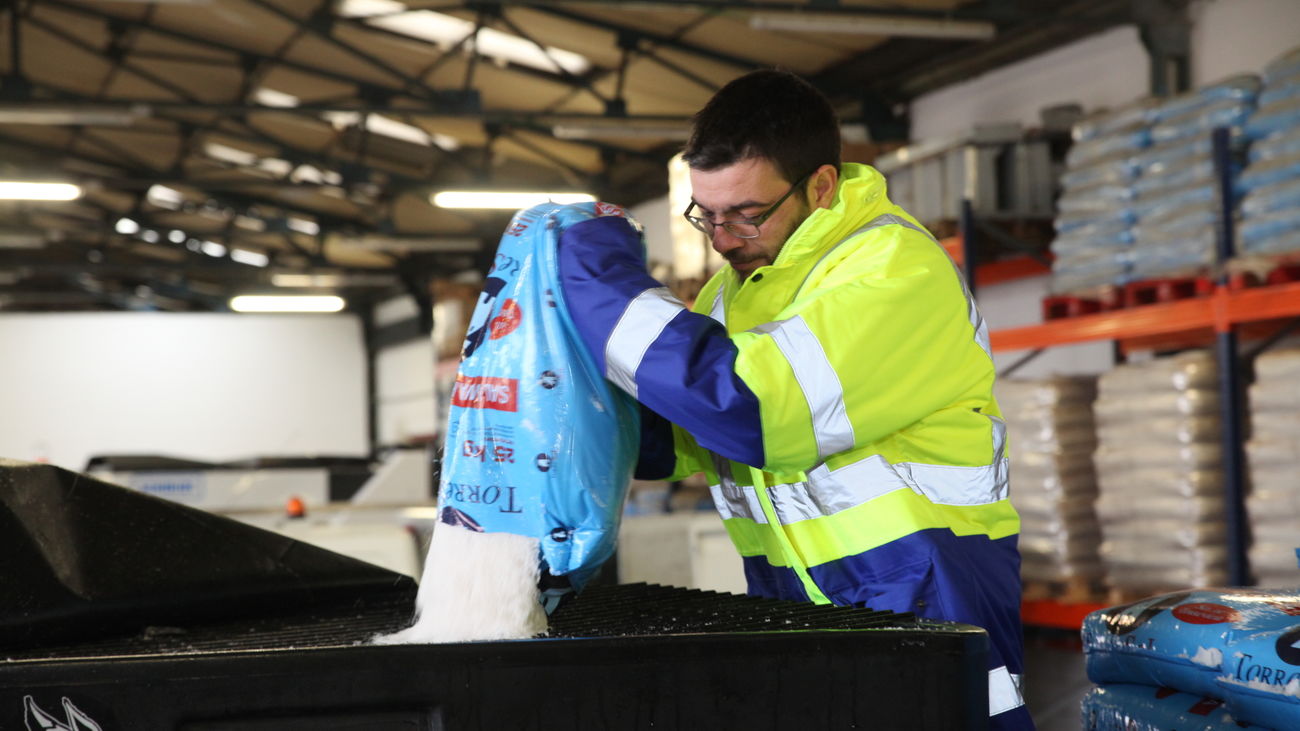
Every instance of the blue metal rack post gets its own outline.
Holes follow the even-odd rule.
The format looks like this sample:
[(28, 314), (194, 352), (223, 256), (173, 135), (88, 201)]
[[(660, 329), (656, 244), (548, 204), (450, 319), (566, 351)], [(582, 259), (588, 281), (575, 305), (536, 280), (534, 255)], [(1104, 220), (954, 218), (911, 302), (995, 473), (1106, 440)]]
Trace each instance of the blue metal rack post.
[[(1234, 327), (1229, 326), (1216, 333), (1216, 345), (1222, 425), (1222, 453), (1225, 495), (1225, 519), (1227, 535), (1229, 583), (1234, 586), (1245, 586), (1250, 579), (1247, 561), (1248, 530), (1244, 502), (1246, 488), (1242, 407), (1242, 370), (1238, 354), (1237, 334)], [(1230, 129), (1216, 128), (1213, 132), (1213, 158), (1218, 188), (1219, 215), (1216, 227), (1216, 259), (1218, 284), (1226, 287), (1228, 279), (1226, 264), (1235, 252), (1234, 229), (1234, 193), (1232, 179), (1232, 155)]]

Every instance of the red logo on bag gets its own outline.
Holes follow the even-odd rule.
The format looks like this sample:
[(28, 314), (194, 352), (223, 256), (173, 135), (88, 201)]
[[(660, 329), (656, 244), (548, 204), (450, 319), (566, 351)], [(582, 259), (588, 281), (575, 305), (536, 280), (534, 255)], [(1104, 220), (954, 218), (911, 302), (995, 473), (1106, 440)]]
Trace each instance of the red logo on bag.
[(1171, 613), (1178, 619), (1189, 624), (1206, 625), (1239, 621), (1241, 615), (1237, 610), (1223, 605), (1211, 603), (1191, 603), (1175, 607)]
[(1221, 707), (1224, 702), (1210, 698), (1202, 698), (1188, 710), (1189, 712), (1196, 715), (1207, 716)]
[(490, 323), (490, 340), (497, 340), (515, 331), (521, 322), (521, 309), (516, 301), (512, 299), (506, 299), (502, 305), (500, 312)]
[(512, 412), (517, 412), (517, 379), (489, 377), (467, 377), (458, 375), (452, 391), (451, 405), (466, 408), (478, 408)]
[(1267, 605), (1289, 616), (1300, 616), (1300, 605), (1289, 603), (1274, 601), (1270, 602), (1267, 602)]
[(599, 217), (613, 216), (627, 218), (626, 210), (616, 205), (598, 201), (595, 205), (596, 215)]

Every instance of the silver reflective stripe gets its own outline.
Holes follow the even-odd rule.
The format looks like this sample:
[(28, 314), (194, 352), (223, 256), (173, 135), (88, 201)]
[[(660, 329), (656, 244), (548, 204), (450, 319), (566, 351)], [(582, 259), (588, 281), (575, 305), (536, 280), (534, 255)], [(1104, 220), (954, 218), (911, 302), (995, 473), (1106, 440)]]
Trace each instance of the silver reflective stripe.
[(1021, 676), (1011, 674), (1005, 665), (989, 671), (989, 715), (994, 716), (1014, 709), (1024, 705), (1021, 687)]
[(686, 308), (666, 287), (647, 289), (631, 300), (607, 340), (605, 353), (606, 359), (606, 377), (633, 397), (637, 397), (636, 373), (649, 346), (657, 339), (664, 328), (676, 315)]
[[(807, 473), (807, 481), (773, 485), (768, 490), (780, 523), (785, 524), (832, 515), (853, 508), (900, 489), (910, 489), (937, 504), (971, 506), (988, 504), (1007, 498), (1006, 461), (999, 451), (998, 461), (990, 465), (974, 467), (932, 465), (916, 463), (891, 464), (880, 455), (874, 455), (831, 471), (823, 464)], [(723, 484), (710, 487), (722, 518), (739, 517), (766, 523), (752, 486), (737, 486), (728, 474)]]
[(720, 284), (710, 311), (710, 317), (724, 326), (726, 326), (726, 319), (724, 301), (724, 289), (725, 285)]
[(838, 375), (830, 363), (820, 342), (800, 315), (786, 320), (769, 323), (753, 328), (750, 332), (769, 335), (787, 360), (802, 391), (812, 416), (814, 434), (820, 459), (852, 448), (855, 443), (853, 427), (847, 413), (842, 386)]
[(710, 490), (715, 506), (723, 520), (738, 517), (749, 518), (761, 523), (767, 523), (753, 486), (738, 486), (733, 479), (729, 460), (714, 453), (710, 453), (721, 484), (711, 485)]
[(858, 506), (893, 491), (910, 487), (881, 455), (874, 455), (832, 471), (823, 464), (809, 472), (807, 481), (773, 486), (769, 493), (778, 516), (783, 524), (830, 515)]

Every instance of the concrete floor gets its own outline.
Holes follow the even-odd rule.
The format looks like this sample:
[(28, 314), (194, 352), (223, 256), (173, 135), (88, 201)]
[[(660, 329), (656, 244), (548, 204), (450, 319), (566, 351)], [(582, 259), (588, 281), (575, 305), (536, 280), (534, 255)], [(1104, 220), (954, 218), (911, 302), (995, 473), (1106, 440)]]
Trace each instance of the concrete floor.
[(1081, 727), (1079, 704), (1083, 696), (1092, 686), (1086, 676), (1082, 651), (1078, 633), (1060, 630), (1049, 630), (1027, 627), (1025, 638), (1025, 667), (1024, 688), (1027, 705), (1039, 731), (1078, 731)]

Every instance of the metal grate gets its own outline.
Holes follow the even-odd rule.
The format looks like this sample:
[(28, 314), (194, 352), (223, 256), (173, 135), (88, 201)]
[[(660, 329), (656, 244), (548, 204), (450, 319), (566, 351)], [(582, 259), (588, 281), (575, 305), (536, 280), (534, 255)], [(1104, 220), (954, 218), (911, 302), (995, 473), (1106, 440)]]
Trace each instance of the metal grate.
[(894, 626), (915, 627), (914, 615), (769, 599), (640, 583), (633, 584), (592, 587), (569, 603), (557, 609), (551, 618), (549, 635), (555, 637), (598, 637), (675, 634), (838, 629), (857, 629)]
[(414, 591), (399, 593), (296, 613), (249, 620), (184, 627), (170, 626), (153, 626), (132, 637), (120, 637), (57, 647), (32, 648), (19, 651), (0, 651), (0, 662), (11, 661), (128, 656), (148, 656), (281, 649), (301, 649), (361, 645), (374, 635), (395, 631), (407, 625), (413, 614)]
[[(550, 621), (548, 637), (565, 638), (654, 636), (664, 635), (899, 627), (916, 627), (913, 615), (760, 598), (642, 583), (593, 587), (556, 610)], [(363, 645), (373, 636), (406, 627), (414, 612), (414, 592), (394, 594), (296, 614), (190, 627), (149, 627), (136, 636), (1, 653), (0, 661), (23, 661), (120, 656), (163, 656), (258, 650), (284, 650)]]

